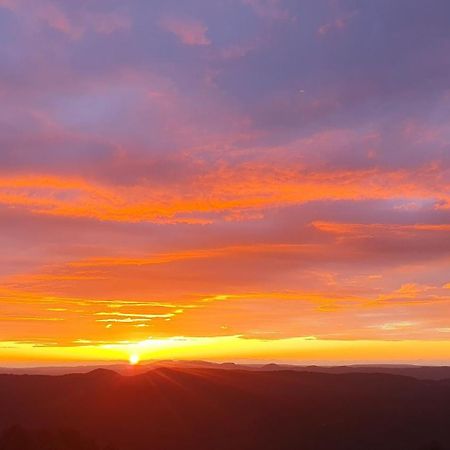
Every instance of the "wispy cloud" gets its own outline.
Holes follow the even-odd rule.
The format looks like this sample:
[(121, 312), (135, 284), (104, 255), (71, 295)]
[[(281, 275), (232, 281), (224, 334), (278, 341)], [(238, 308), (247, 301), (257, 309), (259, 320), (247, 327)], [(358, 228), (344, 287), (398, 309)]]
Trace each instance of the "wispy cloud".
[(209, 45), (211, 42), (207, 35), (208, 28), (201, 22), (197, 20), (185, 17), (166, 17), (161, 20), (161, 27), (173, 34), (184, 44), (190, 46), (202, 46)]

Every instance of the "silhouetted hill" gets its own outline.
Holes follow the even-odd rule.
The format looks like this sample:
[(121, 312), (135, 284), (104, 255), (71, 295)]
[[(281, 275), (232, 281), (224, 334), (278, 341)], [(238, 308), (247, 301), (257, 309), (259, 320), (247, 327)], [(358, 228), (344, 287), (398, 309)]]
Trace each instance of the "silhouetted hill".
[(450, 448), (450, 380), (436, 381), (417, 380), (409, 377), (380, 374), (333, 374), (300, 372), (289, 370), (259, 371), (194, 368), (159, 368), (144, 374), (126, 377), (108, 370), (96, 370), (90, 373), (58, 376), (0, 375), (0, 428), (4, 429), (16, 424), (29, 428), (52, 429), (75, 429), (101, 442), (110, 442), (125, 450), (370, 450), (425, 450)]
[(58, 375), (78, 373), (87, 373), (99, 369), (112, 370), (123, 375), (135, 375), (161, 368), (175, 368), (179, 369), (194, 368), (263, 371), (293, 370), (303, 372), (312, 372), (342, 374), (349, 373), (379, 373), (408, 376), (420, 379), (439, 380), (450, 379), (450, 366), (386, 365), (361, 365), (339, 366), (307, 366), (280, 364), (254, 364), (216, 363), (204, 361), (183, 361), (163, 360), (161, 361), (153, 361), (133, 366), (126, 364), (98, 365), (86, 366), (62, 367), (0, 368), (0, 374)]
[[(314, 372), (337, 374), (354, 373), (375, 373), (407, 376), (419, 379), (438, 380), (450, 379), (450, 366), (400, 366), (386, 365), (382, 366), (374, 365), (368, 365), (366, 366), (335, 366), (331, 367), (313, 366), (301, 367), (297, 366), (295, 370)], [(278, 369), (285, 367), (287, 366), (282, 366)]]

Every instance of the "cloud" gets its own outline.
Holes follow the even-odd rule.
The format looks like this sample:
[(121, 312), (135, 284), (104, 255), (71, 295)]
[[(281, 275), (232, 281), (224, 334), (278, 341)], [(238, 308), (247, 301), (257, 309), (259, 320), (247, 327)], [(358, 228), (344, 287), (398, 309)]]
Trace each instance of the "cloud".
[(98, 33), (108, 35), (117, 31), (129, 30), (131, 28), (132, 22), (129, 16), (124, 13), (114, 12), (108, 13), (92, 13), (87, 15), (85, 20), (90, 27)]
[(381, 233), (392, 233), (400, 235), (407, 233), (428, 232), (441, 232), (446, 233), (450, 231), (450, 224), (413, 224), (409, 225), (397, 224), (363, 224), (341, 223), (319, 222), (313, 222), (313, 226), (319, 230), (328, 233), (342, 235), (349, 235), (356, 237), (372, 236)]
[(34, 17), (48, 24), (47, 25), (55, 30), (67, 35), (72, 39), (79, 39), (83, 32), (82, 28), (69, 19), (64, 12), (51, 2), (43, 2), (34, 10)]
[(46, 24), (49, 28), (66, 35), (73, 40), (77, 40), (84, 36), (85, 31), (93, 31), (102, 34), (109, 34), (121, 30), (129, 29), (131, 25), (131, 21), (125, 12), (109, 11), (104, 13), (98, 12), (93, 12), (77, 14), (71, 14), (66, 11), (70, 8), (66, 8), (64, 2), (56, 3), (50, 0), (38, 0), (35, 2), (30, 2), (26, 0), (2, 0), (0, 5), (9, 9), (34, 27), (40, 27), (42, 23)]
[(357, 15), (357, 11), (354, 11), (344, 16), (339, 17), (329, 23), (320, 26), (317, 31), (318, 35), (323, 36), (327, 35), (333, 32), (343, 31), (348, 25), (351, 20)]
[[(114, 317), (121, 317), (139, 319), (149, 319), (149, 320), (157, 318), (162, 318), (164, 319), (174, 317), (175, 314), (170, 313), (164, 314), (140, 314), (132, 313), (110, 312), (98, 312), (94, 314), (96, 315)], [(98, 320), (100, 321), (104, 321), (103, 318), (102, 320)]]
[(2, 7), (10, 10), (13, 11), (17, 8), (18, 4), (17, 0), (0, 0), (0, 7)]
[(283, 21), (292, 19), (289, 13), (283, 6), (282, 1), (278, 0), (243, 0), (243, 3), (249, 6), (254, 10), (256, 14), (264, 18), (275, 20), (279, 20)]
[(37, 214), (46, 214), (73, 217), (85, 217), (113, 221), (172, 223), (189, 223), (206, 224), (224, 216), (228, 219), (240, 216), (234, 214), (249, 211), (263, 211), (270, 208), (300, 204), (313, 201), (380, 199), (401, 199), (408, 201), (419, 198), (429, 200), (445, 208), (450, 202), (450, 192), (439, 184), (440, 168), (427, 167), (412, 171), (403, 170), (388, 172), (374, 169), (368, 170), (310, 172), (301, 167), (278, 167), (267, 164), (245, 164), (236, 166), (221, 165), (186, 180), (187, 184), (170, 184), (158, 186), (146, 183), (130, 186), (116, 186), (94, 183), (81, 179), (36, 175), (0, 178), (0, 203), (12, 207), (23, 207)]
[(161, 26), (167, 31), (173, 34), (184, 44), (190, 46), (205, 46), (210, 45), (211, 42), (207, 36), (208, 29), (204, 24), (197, 20), (184, 17), (183, 18), (177, 17), (167, 17), (161, 20)]

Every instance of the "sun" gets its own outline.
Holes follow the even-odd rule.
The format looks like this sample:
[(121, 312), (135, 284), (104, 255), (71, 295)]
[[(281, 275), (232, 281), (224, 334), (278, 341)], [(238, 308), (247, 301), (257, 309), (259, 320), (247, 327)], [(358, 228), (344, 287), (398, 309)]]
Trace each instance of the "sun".
[(129, 362), (131, 365), (135, 365), (139, 363), (140, 359), (140, 358), (138, 354), (131, 354), (129, 358)]

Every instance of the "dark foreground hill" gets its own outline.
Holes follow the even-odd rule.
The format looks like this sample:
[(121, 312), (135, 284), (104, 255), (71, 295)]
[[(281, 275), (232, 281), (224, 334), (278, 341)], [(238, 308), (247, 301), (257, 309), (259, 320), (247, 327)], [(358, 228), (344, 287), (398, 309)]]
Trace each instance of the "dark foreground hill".
[[(450, 380), (431, 381), (384, 374), (331, 374), (288, 371), (254, 371), (189, 368), (181, 369), (160, 368), (134, 377), (126, 377), (107, 370), (97, 370), (88, 374), (57, 376), (0, 375), (0, 430), (19, 425), (29, 430), (51, 430), (74, 429), (98, 442), (108, 442), (122, 450), (417, 450), (450, 449)], [(6, 447), (0, 438), (0, 450), (16, 450)], [(85, 450), (74, 446), (71, 450)]]
[(72, 430), (56, 429), (44, 429), (46, 430), (26, 429), (17, 425), (4, 430), (0, 437), (0, 450), (116, 450), (111, 445), (103, 446), (93, 440), (87, 438), (78, 432)]

